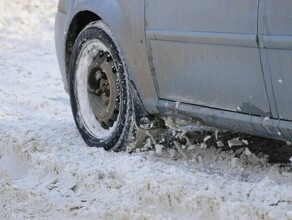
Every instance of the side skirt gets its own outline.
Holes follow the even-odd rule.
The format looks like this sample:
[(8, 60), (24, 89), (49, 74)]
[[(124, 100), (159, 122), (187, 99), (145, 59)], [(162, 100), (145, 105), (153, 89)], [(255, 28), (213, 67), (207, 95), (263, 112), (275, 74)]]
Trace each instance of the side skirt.
[(169, 116), (175, 119), (180, 119), (188, 121), (192, 123), (198, 122), (203, 125), (215, 127), (221, 129), (226, 129), (235, 132), (240, 132), (271, 138), (282, 140), (287, 140), (292, 141), (292, 121), (284, 121), (276, 119), (245, 114), (223, 110), (210, 108), (202, 106), (194, 105), (166, 100), (159, 99), (158, 104), (158, 108), (162, 116)]

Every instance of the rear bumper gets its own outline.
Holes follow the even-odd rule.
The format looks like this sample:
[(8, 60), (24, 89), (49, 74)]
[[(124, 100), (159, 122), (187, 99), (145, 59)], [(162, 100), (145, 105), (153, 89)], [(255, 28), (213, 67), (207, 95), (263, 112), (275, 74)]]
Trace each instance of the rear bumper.
[(66, 71), (65, 58), (65, 46), (66, 38), (67, 32), (66, 34), (65, 26), (67, 15), (64, 13), (60, 11), (58, 11), (56, 16), (55, 23), (55, 44), (57, 57), (60, 70), (62, 77), (65, 90), (68, 92), (68, 84)]

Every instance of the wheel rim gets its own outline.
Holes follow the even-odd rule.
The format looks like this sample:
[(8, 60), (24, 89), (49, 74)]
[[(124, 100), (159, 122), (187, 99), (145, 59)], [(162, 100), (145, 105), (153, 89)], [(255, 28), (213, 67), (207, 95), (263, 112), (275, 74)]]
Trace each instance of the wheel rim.
[(110, 53), (100, 50), (93, 60), (88, 70), (88, 76), (87, 89), (90, 106), (96, 118), (101, 124), (104, 129), (108, 129), (113, 126), (113, 125), (116, 120), (119, 113), (119, 101), (118, 80), (117, 73), (114, 61)]
[(110, 51), (100, 40), (91, 40), (85, 44), (80, 54), (76, 75), (75, 85), (80, 113), (79, 118), (83, 120), (84, 124), (93, 135), (101, 139), (108, 137), (114, 131), (117, 124), (118, 119), (119, 121), (120, 103), (119, 78), (117, 70), (117, 64)]

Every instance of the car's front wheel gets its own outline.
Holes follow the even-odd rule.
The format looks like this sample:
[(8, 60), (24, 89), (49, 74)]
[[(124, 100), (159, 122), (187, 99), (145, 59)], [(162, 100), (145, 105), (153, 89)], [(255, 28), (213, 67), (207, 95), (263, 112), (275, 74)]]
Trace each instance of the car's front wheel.
[(122, 58), (121, 52), (108, 26), (103, 21), (97, 21), (89, 24), (79, 35), (75, 42), (70, 64), (70, 94), (71, 106), (75, 122), (80, 133), (85, 142), (90, 146), (102, 147), (107, 150), (112, 150), (116, 151), (120, 150), (130, 133), (131, 124), (133, 120), (132, 115), (133, 117), (132, 101), (129, 86), (129, 81), (125, 64)]

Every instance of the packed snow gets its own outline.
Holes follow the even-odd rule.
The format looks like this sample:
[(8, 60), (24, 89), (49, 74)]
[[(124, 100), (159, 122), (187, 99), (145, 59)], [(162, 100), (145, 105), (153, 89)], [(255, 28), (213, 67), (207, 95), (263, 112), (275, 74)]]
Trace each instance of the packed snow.
[[(158, 141), (149, 134), (149, 138), (131, 154), (126, 152), (115, 153), (96, 148), (90, 148), (85, 145), (77, 130), (72, 117), (68, 95), (64, 91), (56, 59), (54, 44), (54, 18), (57, 6), (57, 0), (0, 0), (0, 159), (0, 219), (225, 219), (292, 219), (292, 170), (291, 163), (269, 163), (266, 155), (254, 154), (250, 149), (249, 141), (235, 137), (230, 138), (228, 150), (224, 151), (219, 148), (225, 145), (222, 140), (217, 140), (218, 147), (213, 147), (207, 142), (214, 138), (207, 134), (200, 143), (194, 144), (192, 139), (189, 144), (185, 131), (171, 131), (169, 135), (177, 138), (170, 147), (167, 143), (167, 134)], [(183, 137), (187, 140), (184, 145), (180, 141)], [(218, 132), (214, 131), (214, 136), (218, 137)]]

